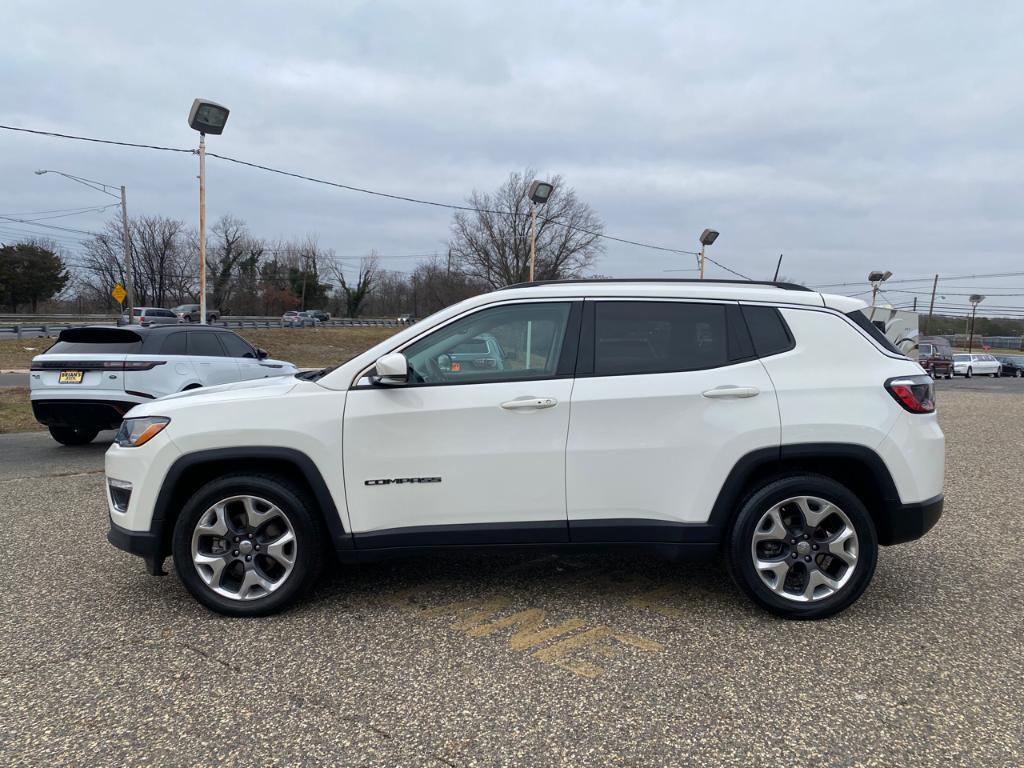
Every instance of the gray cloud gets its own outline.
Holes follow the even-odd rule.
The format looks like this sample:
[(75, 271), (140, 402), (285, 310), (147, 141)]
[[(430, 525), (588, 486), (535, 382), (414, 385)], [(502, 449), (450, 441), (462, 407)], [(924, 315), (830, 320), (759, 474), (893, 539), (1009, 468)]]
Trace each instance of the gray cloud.
[[(1009, 1), (976, 7), (925, 3), (792, 4), (563, 3), (380, 3), (273, 4), (6, 3), (7, 40), (0, 54), (0, 122), (182, 147), (196, 142), (184, 119), (194, 96), (213, 98), (233, 108), (225, 135), (208, 139), (211, 150), (339, 181), (412, 196), (460, 203), (472, 188), (492, 189), (512, 170), (529, 166), (564, 175), (601, 214), (611, 235), (692, 249), (700, 229), (712, 225), (723, 233), (710, 255), (746, 274), (768, 277), (778, 253), (786, 252), (785, 274), (812, 283), (854, 282), (879, 265), (903, 276), (1009, 271), (1021, 264), (1022, 64), (1018, 41), (1024, 10)], [(210, 160), (209, 215), (233, 212), (266, 237), (317, 234), (344, 256), (368, 251), (405, 255), (444, 249), (449, 213), (310, 185)], [(30, 172), (43, 166), (128, 185), (132, 212), (196, 218), (195, 158), (3, 134), (0, 141), (0, 213), (102, 203), (89, 190)], [(666, 269), (692, 267), (692, 259), (610, 243), (598, 271), (617, 276), (663, 276)], [(61, 221), (90, 230), (102, 225), (99, 214)], [(387, 265), (408, 269), (416, 260), (395, 260)]]

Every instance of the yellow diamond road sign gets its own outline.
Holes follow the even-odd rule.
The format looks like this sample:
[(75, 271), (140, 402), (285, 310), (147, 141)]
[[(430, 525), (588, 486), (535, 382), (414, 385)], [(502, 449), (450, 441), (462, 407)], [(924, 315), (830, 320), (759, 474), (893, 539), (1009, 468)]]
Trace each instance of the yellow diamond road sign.
[(117, 283), (112, 290), (111, 294), (115, 300), (119, 303), (123, 303), (127, 295), (127, 293), (123, 286), (119, 283)]

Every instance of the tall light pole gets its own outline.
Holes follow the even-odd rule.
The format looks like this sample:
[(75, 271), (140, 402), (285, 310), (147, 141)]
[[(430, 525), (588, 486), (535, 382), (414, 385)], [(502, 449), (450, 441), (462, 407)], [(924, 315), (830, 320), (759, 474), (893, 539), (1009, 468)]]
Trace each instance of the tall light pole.
[(228, 108), (207, 100), (195, 99), (191, 108), (188, 120), (190, 126), (201, 134), (198, 151), (199, 160), (199, 283), (201, 324), (207, 325), (205, 233), (205, 137), (207, 133), (218, 135), (222, 133), (229, 113)]
[[(120, 202), (122, 217), (122, 232), (124, 256), (124, 274), (128, 323), (132, 324), (132, 311), (134, 303), (133, 280), (133, 264), (126, 206), (126, 189), (125, 185), (120, 185)], [(53, 173), (64, 177), (116, 198), (119, 196), (107, 190), (118, 187), (93, 180), (54, 170), (41, 169), (35, 171), (35, 175), (44, 175), (48, 173)]]
[(973, 351), (973, 339), (975, 327), (976, 310), (979, 303), (980, 303), (986, 298), (982, 295), (974, 294), (969, 297), (969, 301), (972, 305), (972, 312), (969, 336), (969, 353)]
[[(530, 208), (531, 224), (529, 270), (529, 282), (535, 282), (536, 242), (536, 206), (545, 204), (553, 192), (553, 184), (534, 179), (530, 185), (528, 192), (528, 196), (531, 202)], [(529, 360), (526, 365), (529, 367)]]
[(704, 280), (705, 256), (705, 247), (713, 244), (719, 235), (719, 232), (711, 229), (705, 229), (701, 234), (699, 240), (701, 247), (699, 257), (699, 279)]
[(881, 284), (891, 278), (893, 273), (890, 271), (871, 271), (868, 276), (868, 280), (872, 287), (872, 291), (871, 314), (869, 318), (872, 322), (875, 311), (876, 300), (877, 294), (880, 289)]

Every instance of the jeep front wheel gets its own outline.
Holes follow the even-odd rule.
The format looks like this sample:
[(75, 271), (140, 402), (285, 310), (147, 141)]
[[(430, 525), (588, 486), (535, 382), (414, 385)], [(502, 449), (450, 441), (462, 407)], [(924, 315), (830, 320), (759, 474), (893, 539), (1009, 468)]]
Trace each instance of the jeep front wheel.
[(187, 503), (175, 525), (172, 550), (176, 571), (187, 589), (204, 605), (217, 612), (234, 616), (258, 616), (277, 612), (291, 603), (316, 580), (325, 560), (323, 544), (328, 538), (304, 491), (282, 478), (262, 475), (232, 474), (215, 480), (202, 487)]
[(872, 578), (877, 558), (877, 538), (872, 520), (861, 501), (843, 485), (825, 476), (807, 474), (775, 480), (752, 494), (744, 503), (733, 526), (727, 548), (729, 570), (737, 584), (762, 607), (785, 618), (818, 619), (834, 615), (852, 604), (863, 592)]

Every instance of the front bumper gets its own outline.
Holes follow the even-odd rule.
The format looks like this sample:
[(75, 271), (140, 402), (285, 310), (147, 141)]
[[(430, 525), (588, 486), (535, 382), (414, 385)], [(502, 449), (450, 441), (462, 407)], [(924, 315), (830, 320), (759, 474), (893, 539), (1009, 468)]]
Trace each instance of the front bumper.
[(875, 517), (879, 545), (893, 545), (915, 540), (923, 536), (936, 525), (942, 514), (945, 497), (941, 494), (926, 501), (901, 505)]
[(114, 546), (124, 551), (141, 557), (145, 560), (148, 572), (154, 575), (163, 575), (162, 564), (165, 558), (163, 550), (163, 544), (159, 535), (149, 531), (134, 531), (122, 528), (110, 519), (110, 528), (107, 535), (107, 541)]

